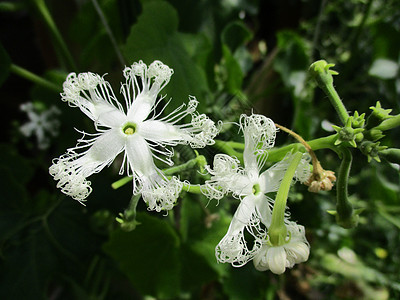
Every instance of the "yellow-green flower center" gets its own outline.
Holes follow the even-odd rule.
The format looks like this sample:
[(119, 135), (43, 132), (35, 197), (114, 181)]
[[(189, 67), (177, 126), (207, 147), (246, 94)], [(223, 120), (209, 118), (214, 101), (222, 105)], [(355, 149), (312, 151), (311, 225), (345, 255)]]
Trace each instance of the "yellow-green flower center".
[(123, 126), (122, 131), (127, 135), (131, 135), (135, 133), (136, 131), (136, 124), (132, 123), (128, 123)]
[(252, 188), (252, 193), (255, 195), (257, 195), (261, 192), (259, 184), (257, 183), (258, 184), (254, 184)]

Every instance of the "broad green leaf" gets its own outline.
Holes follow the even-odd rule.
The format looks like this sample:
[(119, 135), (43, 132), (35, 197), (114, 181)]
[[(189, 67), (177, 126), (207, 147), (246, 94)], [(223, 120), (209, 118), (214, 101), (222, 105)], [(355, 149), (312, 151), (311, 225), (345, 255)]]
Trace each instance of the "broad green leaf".
[(178, 17), (176, 11), (171, 5), (164, 1), (144, 1), (141, 14), (136, 24), (132, 26), (130, 34), (123, 49), (123, 54), (129, 64), (142, 59), (147, 65), (155, 60), (159, 60), (174, 69), (174, 73), (169, 84), (163, 89), (162, 94), (166, 94), (174, 99), (175, 107), (187, 101), (189, 95), (195, 96), (200, 102), (200, 107), (205, 106), (204, 99), (209, 92), (204, 71), (191, 58), (186, 50), (181, 35), (177, 32), (178, 24)]
[(250, 262), (244, 266), (240, 268), (235, 268), (229, 265), (229, 271), (226, 278), (224, 278), (224, 292), (233, 300), (262, 299), (261, 287), (265, 290), (268, 286), (268, 282), (266, 282), (266, 278), (264, 274), (256, 270), (252, 262)]
[(188, 244), (183, 244), (181, 248), (180, 256), (182, 265), (181, 280), (182, 289), (185, 291), (198, 291), (205, 284), (218, 279), (218, 273), (214, 269), (209, 263), (205, 257), (198, 253), (190, 243)]
[[(219, 242), (227, 232), (231, 219), (220, 207), (216, 208), (210, 207), (214, 204), (210, 204), (208, 208), (207, 208), (209, 215), (205, 215), (204, 211), (200, 206), (208, 203), (202, 199), (203, 203), (196, 201), (188, 195), (188, 198), (182, 200), (180, 224), (181, 233), (184, 243), (190, 247), (193, 252), (204, 258), (205, 262), (209, 266), (220, 275), (224, 275), (228, 266), (225, 264), (218, 264), (215, 255), (215, 248)], [(216, 209), (217, 213), (211, 210)]]
[(0, 299), (47, 299), (46, 294), (46, 286), (49, 280), (52, 276), (57, 265), (57, 259), (55, 249), (51, 246), (46, 238), (44, 230), (38, 228), (37, 223), (30, 226), (29, 235), (23, 238), (18, 239), (13, 246), (3, 253), (5, 260), (1, 262), (0, 285)]
[(139, 290), (144, 295), (151, 295), (163, 299), (176, 297), (180, 289), (180, 273), (181, 265), (179, 254), (179, 238), (175, 232), (165, 221), (146, 214), (138, 214), (138, 221), (142, 224), (134, 230), (130, 232), (126, 232), (119, 230), (112, 233), (109, 241), (104, 244), (103, 248), (106, 253), (112, 257), (119, 267), (128, 277), (131, 281), (133, 286)]

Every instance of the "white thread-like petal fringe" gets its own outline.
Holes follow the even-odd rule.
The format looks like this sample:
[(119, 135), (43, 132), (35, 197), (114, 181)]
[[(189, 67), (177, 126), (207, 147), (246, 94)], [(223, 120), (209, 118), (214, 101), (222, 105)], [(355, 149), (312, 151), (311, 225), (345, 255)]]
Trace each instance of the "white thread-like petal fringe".
[(182, 189), (183, 184), (177, 177), (173, 177), (169, 180), (164, 180), (159, 186), (155, 187), (150, 187), (142, 189), (142, 196), (144, 200), (147, 204), (149, 210), (155, 210), (159, 212), (163, 210), (169, 210), (173, 208)]

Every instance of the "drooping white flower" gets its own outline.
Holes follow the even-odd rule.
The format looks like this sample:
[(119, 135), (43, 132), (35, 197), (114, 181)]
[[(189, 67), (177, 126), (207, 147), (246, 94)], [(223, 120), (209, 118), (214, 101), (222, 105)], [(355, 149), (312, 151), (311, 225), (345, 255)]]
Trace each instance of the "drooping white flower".
[[(240, 162), (236, 159), (224, 154), (219, 154), (214, 157), (214, 168), (207, 167), (208, 172), (212, 175), (211, 179), (206, 181), (203, 193), (211, 199), (221, 199), (226, 193), (231, 193), (241, 201), (232, 219), (229, 229), (216, 248), (216, 257), (219, 262), (228, 262), (235, 266), (242, 266), (252, 259), (260, 249), (267, 236), (267, 229), (271, 222), (272, 210), (271, 212), (272, 200), (266, 194), (277, 191), (290, 161), (290, 155), (260, 174), (266, 158), (265, 151), (273, 147), (276, 135), (276, 127), (272, 120), (262, 115), (253, 114), (250, 116), (242, 115), (240, 119), (240, 127), (244, 134), (245, 146), (243, 154), (244, 168), (240, 167)], [(246, 231), (254, 237), (254, 242), (250, 250), (244, 236)], [(297, 170), (298, 176), (303, 176), (301, 169), (305, 167), (305, 162)]]
[(261, 249), (254, 257), (253, 262), (256, 269), (262, 271), (270, 270), (274, 273), (279, 275), (285, 272), (286, 268), (291, 268), (295, 265), (307, 261), (310, 253), (310, 247), (306, 239), (304, 227), (293, 222), (289, 222), (286, 226), (288, 231), (288, 236), (287, 241), (285, 244), (278, 246), (272, 246), (268, 241), (264, 243)]
[(19, 105), (21, 110), (26, 112), (29, 119), (30, 120), (19, 128), (21, 133), (27, 137), (34, 135), (36, 136), (39, 149), (45, 149), (49, 147), (50, 143), (50, 136), (58, 136), (60, 122), (58, 121), (57, 117), (61, 112), (57, 107), (53, 106), (46, 110), (41, 111), (35, 107), (34, 103), (30, 102)]
[[(148, 66), (141, 61), (125, 68), (123, 72), (126, 82), (121, 85), (121, 92), (125, 101), (126, 111), (117, 99), (109, 83), (102, 77), (94, 73), (69, 74), (63, 86), (62, 100), (68, 102), (69, 106), (77, 107), (90, 118), (94, 121), (97, 134), (83, 134), (76, 147), (68, 149), (67, 153), (54, 160), (49, 172), (58, 182), (57, 186), (66, 194), (81, 202), (85, 200), (91, 191), (90, 183), (86, 178), (102, 170), (106, 166), (111, 164), (117, 155), (123, 152), (123, 161), (120, 171), (121, 176), (124, 172), (133, 177), (133, 190), (135, 194), (141, 193), (150, 210), (158, 211), (172, 208), (182, 188), (182, 183), (175, 177), (168, 179), (154, 163), (155, 158), (171, 166), (172, 162), (173, 151), (168, 147), (180, 144), (188, 144), (195, 148), (203, 147), (214, 143), (213, 139), (219, 130), (207, 116), (196, 112), (198, 101), (190, 95), (188, 105), (183, 104), (165, 117), (160, 117), (169, 101), (164, 107), (160, 104), (166, 97), (158, 97), (159, 92), (168, 84), (173, 73), (171, 68), (159, 61), (155, 61)], [(179, 125), (177, 123), (187, 116), (193, 117), (191, 123)]]

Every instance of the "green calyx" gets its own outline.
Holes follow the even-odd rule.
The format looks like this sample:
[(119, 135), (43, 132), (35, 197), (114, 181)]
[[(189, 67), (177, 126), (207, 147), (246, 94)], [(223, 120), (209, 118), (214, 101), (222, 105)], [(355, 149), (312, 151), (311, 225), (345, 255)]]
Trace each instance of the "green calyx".
[(336, 75), (340, 74), (336, 71), (329, 69), (335, 65), (327, 63), (325, 60), (320, 60), (315, 62), (309, 67), (309, 74), (312, 75), (320, 87), (321, 88), (325, 88), (326, 85), (330, 85), (333, 84), (333, 76), (331, 75)]
[(364, 208), (360, 208), (356, 209), (351, 208), (351, 210), (349, 214), (346, 210), (346, 212), (340, 212), (337, 210), (331, 210), (327, 211), (329, 214), (334, 215), (336, 219), (336, 223), (343, 228), (348, 229), (354, 228), (358, 225), (360, 217), (360, 215), (364, 210)]
[(387, 146), (380, 146), (380, 142), (377, 142), (366, 141), (362, 142), (359, 148), (362, 153), (367, 156), (368, 162), (371, 162), (372, 159), (376, 160), (377, 162), (381, 162), (379, 155), (381, 151), (387, 149)]
[(136, 220), (137, 212), (137, 206), (140, 199), (140, 195), (133, 195), (131, 199), (129, 206), (123, 213), (119, 213), (119, 217), (116, 218), (116, 221), (119, 223), (122, 230), (128, 232), (132, 231), (141, 223)]
[(357, 147), (357, 143), (361, 142), (363, 140), (364, 136), (363, 134), (364, 128), (353, 128), (353, 122), (354, 118), (353, 117), (349, 117), (346, 122), (346, 125), (343, 127), (336, 126), (332, 126), (335, 130), (338, 133), (337, 138), (334, 144), (339, 145), (343, 143), (347, 143), (354, 147), (354, 148)]
[(383, 121), (393, 117), (390, 114), (392, 110), (392, 109), (383, 109), (379, 101), (378, 100), (375, 106), (371, 106), (370, 108), (372, 111), (368, 118), (367, 123), (367, 128), (369, 129), (377, 126), (381, 124)]

